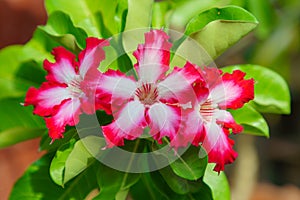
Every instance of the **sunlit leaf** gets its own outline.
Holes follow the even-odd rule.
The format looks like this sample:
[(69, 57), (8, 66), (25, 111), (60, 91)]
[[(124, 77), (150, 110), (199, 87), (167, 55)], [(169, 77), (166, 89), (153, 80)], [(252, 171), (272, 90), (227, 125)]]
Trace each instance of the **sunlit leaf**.
[[(95, 160), (96, 159), (92, 156), (95, 155), (100, 154), (104, 151), (100, 149), (105, 146), (105, 141), (103, 138), (94, 136), (89, 136), (87, 137), (82, 139), (76, 142), (74, 147), (70, 154), (69, 155), (65, 163), (64, 183), (68, 182), (70, 180), (79, 174), (91, 165)], [(90, 152), (90, 151), (94, 151), (95, 152)], [(85, 146), (87, 145), (88, 147)]]
[(61, 146), (56, 152), (55, 156), (52, 161), (49, 169), (50, 175), (53, 181), (57, 184), (61, 186), (65, 185), (64, 184), (64, 175), (65, 165), (66, 161), (74, 147), (75, 140), (71, 140), (71, 141)]
[(261, 114), (249, 105), (247, 104), (242, 107), (242, 108), (235, 110), (230, 110), (230, 111), (234, 118), (237, 123), (242, 125), (244, 129), (244, 133), (253, 135), (269, 137), (269, 128), (267, 123)]
[(209, 186), (212, 192), (213, 198), (213, 200), (230, 200), (230, 191), (229, 184), (225, 175), (222, 171), (219, 175), (217, 172), (213, 171), (214, 165), (215, 164), (208, 164), (204, 177), (203, 181)]
[(206, 155), (203, 159), (198, 156), (199, 152), (199, 148), (192, 146), (191, 146), (183, 155), (179, 156), (177, 160), (171, 163), (171, 167), (174, 172), (174, 173), (183, 178), (190, 180), (196, 180), (203, 176), (204, 174), (207, 163), (207, 157)]
[[(255, 28), (258, 23), (255, 17), (250, 13), (242, 8), (234, 6), (229, 6), (222, 8), (213, 8), (199, 14), (195, 17), (187, 24), (184, 36), (176, 42), (174, 48), (178, 48), (175, 54), (177, 54), (193, 63), (200, 65), (205, 64), (209, 64), (213, 59), (217, 57), (227, 49), (237, 42), (245, 35)], [(189, 39), (185, 38), (189, 37)]]
[(78, 52), (85, 47), (85, 39), (87, 38), (87, 34), (80, 28), (76, 28), (73, 24), (70, 18), (67, 14), (64, 13), (59, 11), (56, 11), (52, 13), (51, 14), (48, 18), (47, 24), (44, 26), (39, 26), (39, 29), (43, 31), (56, 41), (58, 42), (65, 47), (73, 51), (74, 52)]
[(260, 112), (269, 113), (286, 114), (290, 114), (290, 95), (289, 88), (286, 82), (280, 75), (273, 71), (265, 67), (260, 66), (256, 65), (236, 65), (234, 66), (229, 66), (222, 69), (223, 71), (230, 72), (237, 69), (242, 71), (246, 73), (246, 78), (253, 78), (255, 81), (255, 96), (254, 100), (250, 102), (253, 107)]

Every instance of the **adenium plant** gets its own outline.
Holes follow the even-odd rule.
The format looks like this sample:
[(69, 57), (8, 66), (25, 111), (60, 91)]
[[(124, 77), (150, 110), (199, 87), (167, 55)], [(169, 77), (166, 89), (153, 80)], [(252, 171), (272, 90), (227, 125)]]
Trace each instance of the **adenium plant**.
[[(21, 47), (14, 47), (21, 61), (16, 64), (22, 72), (24, 63), (40, 72), (35, 77), (25, 77), (33, 82), (23, 89), (20, 97), (24, 103), (21, 112), (26, 113), (26, 120), (31, 119), (36, 120), (35, 124), (28, 123), (27, 131), (14, 133), (23, 136), (19, 139), (0, 143), (1, 147), (38, 136), (42, 136), (40, 149), (47, 151), (43, 157), (31, 165), (13, 188), (10, 199), (21, 199), (29, 196), (33, 199), (140, 199), (149, 194), (148, 199), (206, 199), (223, 200), (230, 199), (229, 187), (224, 173), (225, 165), (233, 163), (238, 155), (233, 146), (235, 134), (246, 133), (255, 135), (268, 136), (268, 126), (259, 112), (289, 113), (289, 93), (285, 81), (276, 73), (264, 67), (253, 65), (238, 65), (221, 68), (212, 67), (213, 60), (256, 26), (258, 22), (251, 13), (239, 7), (217, 2), (204, 3), (191, 1), (182, 2), (178, 5), (170, 1), (97, 1), (79, 0), (75, 1), (47, 0), (45, 2), (49, 17), (47, 24), (38, 28), (31, 41)], [(196, 58), (202, 62), (195, 62), (194, 52), (187, 44), (191, 40), (201, 47), (207, 56)], [(93, 116), (98, 120), (98, 124), (81, 124), (85, 116)], [(265, 89), (267, 84), (269, 88), (276, 88), (282, 91), (279, 96)], [(121, 169), (108, 163), (120, 163), (126, 167)], [(11, 49), (6, 49), (0, 52), (0, 59), (5, 53)], [(122, 156), (121, 151), (129, 153), (129, 157)], [(139, 160), (139, 155), (149, 155), (144, 159)], [(191, 13), (180, 11), (190, 7)], [(16, 81), (11, 84), (17, 84), (20, 77), (16, 77)], [(128, 47), (135, 44), (135, 51)], [(133, 168), (143, 169), (134, 172)], [(161, 165), (166, 160), (168, 165)], [(175, 19), (181, 19), (178, 23)]]

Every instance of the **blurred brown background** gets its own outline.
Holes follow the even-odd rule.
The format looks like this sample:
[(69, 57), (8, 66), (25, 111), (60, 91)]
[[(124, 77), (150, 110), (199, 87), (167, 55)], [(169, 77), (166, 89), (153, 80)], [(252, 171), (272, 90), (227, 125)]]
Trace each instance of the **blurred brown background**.
[[(299, 126), (294, 114), (280, 118), (271, 116), (271, 139), (259, 138), (254, 138), (247, 136), (241, 136), (238, 142), (243, 148), (237, 150), (241, 155), (245, 150), (247, 159), (243, 161), (239, 160), (233, 166), (232, 173), (229, 168), (230, 180), (232, 184), (233, 193), (237, 192), (243, 194), (243, 189), (248, 184), (252, 184), (253, 188), (250, 194), (252, 200), (300, 200), (300, 192), (299, 188), (300, 184), (299, 176), (300, 170), (299, 143), (299, 136), (297, 136), (298, 140), (294, 141), (292, 136), (290, 140), (282, 139), (281, 135), (275, 133), (279, 131), (289, 132), (289, 126)], [(0, 0), (0, 48), (13, 44), (22, 44), (28, 41), (31, 37), (37, 25), (45, 24), (46, 20), (46, 14), (42, 0)], [(0, 200), (7, 199), (14, 182), (21, 176), (26, 168), (35, 160), (43, 154), (37, 150), (39, 142), (37, 138), (36, 140), (24, 142), (5, 149), (0, 150)], [(230, 51), (223, 59), (239, 59), (237, 56), (231, 57)], [(259, 178), (251, 177), (252, 173), (248, 173), (247, 169), (252, 169), (254, 174)], [(254, 159), (260, 159), (259, 166), (253, 164)], [(292, 107), (297, 108), (297, 100)], [(253, 182), (249, 183), (244, 180), (252, 180)], [(224, 62), (221, 57), (220, 62)], [(233, 51), (234, 56), (237, 53)], [(238, 186), (245, 186), (241, 188)]]

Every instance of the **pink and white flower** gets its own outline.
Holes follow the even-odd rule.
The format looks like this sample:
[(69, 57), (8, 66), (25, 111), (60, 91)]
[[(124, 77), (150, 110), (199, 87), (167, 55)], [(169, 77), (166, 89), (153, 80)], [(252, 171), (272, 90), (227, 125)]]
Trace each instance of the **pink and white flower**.
[(133, 77), (128, 77), (124, 74), (118, 71), (109, 70), (103, 74), (100, 80), (98, 89), (102, 91), (108, 99), (107, 103), (111, 106), (111, 111), (114, 117), (114, 121), (110, 124), (102, 127), (107, 143), (107, 147), (119, 146), (124, 144), (124, 139), (132, 140), (140, 136), (143, 132), (144, 128), (148, 126), (150, 129), (150, 133), (156, 140), (160, 141), (162, 137), (166, 136), (172, 139), (176, 134), (181, 122), (181, 109), (179, 105), (188, 103), (191, 95), (193, 95), (193, 89), (190, 85), (201, 77), (198, 71), (192, 64), (188, 63), (182, 68), (175, 68), (172, 73), (166, 76), (166, 73), (169, 69), (171, 43), (168, 42), (168, 35), (161, 30), (153, 30), (145, 34), (145, 44), (140, 44), (137, 50), (132, 54), (136, 57), (137, 62), (134, 66), (138, 76), (137, 82)]
[(237, 154), (233, 149), (234, 141), (229, 138), (230, 131), (233, 133), (239, 133), (243, 131), (243, 127), (235, 122), (231, 114), (225, 109), (237, 109), (241, 107), (246, 103), (254, 98), (254, 79), (246, 80), (244, 79), (245, 73), (236, 69), (232, 74), (226, 73), (221, 73), (223, 71), (213, 68), (198, 69), (206, 83), (206, 87), (203, 87), (203, 83), (194, 85), (195, 92), (197, 96), (197, 100), (193, 101), (193, 105), (192, 109), (187, 110), (184, 118), (185, 124), (171, 143), (174, 147), (186, 146), (188, 142), (196, 146), (201, 144), (208, 154), (208, 161), (211, 163), (216, 163), (214, 170), (218, 172), (224, 169), (224, 165), (233, 162), (237, 156)]
[(44, 61), (44, 69), (49, 73), (46, 77), (47, 82), (44, 82), (39, 89), (31, 87), (27, 93), (24, 104), (25, 106), (32, 105), (35, 107), (33, 113), (44, 117), (49, 131), (49, 135), (53, 140), (62, 138), (66, 125), (75, 126), (79, 121), (79, 115), (83, 112), (89, 114), (95, 113), (95, 109), (102, 108), (102, 104), (99, 102), (100, 100), (95, 92), (96, 91), (95, 84), (100, 76), (101, 73), (97, 69), (100, 63), (105, 57), (103, 47), (109, 45), (109, 42), (105, 40), (94, 38), (87, 38), (86, 43), (86, 48), (79, 54), (77, 62), (74, 54), (61, 47), (54, 48), (52, 53), (55, 58), (55, 63), (51, 63), (47, 60)]

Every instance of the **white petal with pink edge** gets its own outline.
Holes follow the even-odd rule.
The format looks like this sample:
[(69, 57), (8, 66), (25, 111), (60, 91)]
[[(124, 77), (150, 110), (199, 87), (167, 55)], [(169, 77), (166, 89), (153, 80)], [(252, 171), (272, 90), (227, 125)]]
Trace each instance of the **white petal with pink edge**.
[(58, 139), (62, 137), (65, 130), (65, 126), (68, 125), (72, 126), (76, 125), (79, 121), (80, 107), (80, 103), (79, 99), (71, 99), (63, 102), (61, 106), (57, 108), (57, 112), (52, 116), (48, 118), (45, 118), (46, 124), (49, 130), (49, 135), (53, 140)]
[(145, 110), (144, 105), (143, 105), (138, 101), (130, 101), (117, 113), (114, 116), (115, 120), (110, 124), (102, 127), (104, 136), (105, 136), (107, 143), (107, 147), (112, 147), (116, 145), (119, 146), (119, 145), (123, 145), (123, 140), (126, 139), (134, 139), (138, 137), (142, 134), (143, 129), (146, 125), (144, 116)]
[(212, 163), (216, 163), (214, 170), (220, 172), (218, 171), (224, 170), (224, 166), (225, 164), (229, 164), (233, 162), (237, 156), (237, 154), (233, 149), (232, 147), (234, 143), (234, 141), (229, 138), (228, 137), (228, 130), (222, 128), (218, 125), (215, 123), (209, 123), (205, 124), (205, 129), (206, 135), (202, 144), (204, 148), (208, 154), (209, 162)]
[(211, 89), (210, 94), (212, 101), (220, 106), (224, 106), (224, 105), (228, 104), (241, 96), (242, 92), (242, 88), (241, 88), (232, 81), (224, 81), (222, 82)]
[(63, 87), (56, 86), (56, 87), (49, 88), (44, 90), (40, 91), (37, 96), (38, 101), (38, 105), (46, 108), (51, 109), (55, 106), (59, 105), (63, 102), (62, 101), (67, 99), (72, 98), (72, 95), (68, 89)]
[(187, 100), (191, 101), (196, 98), (196, 94), (194, 92), (192, 85), (196, 80), (200, 78), (199, 74), (197, 70), (192, 64), (188, 63), (183, 67), (185, 68), (175, 68), (173, 72), (169, 75), (162, 81), (158, 84), (159, 96), (162, 98), (167, 99), (174, 98), (178, 100), (182, 103), (186, 103)]
[(104, 46), (108, 46), (109, 44), (108, 40), (93, 38), (91, 37), (86, 39), (86, 47), (79, 55), (79, 73), (82, 78), (84, 78), (87, 72), (92, 69), (96, 69), (99, 67), (100, 63), (105, 57), (105, 53), (103, 49)]
[(135, 81), (127, 77), (119, 72), (114, 72), (116, 71), (109, 70), (109, 71), (102, 75), (99, 81), (99, 83), (97, 87), (105, 93), (106, 93), (112, 96), (112, 99), (117, 98), (128, 99), (133, 96), (134, 93), (137, 87)]
[(140, 82), (145, 83), (155, 83), (159, 79), (161, 79), (169, 68), (170, 54), (171, 43), (167, 42), (169, 37), (166, 33), (161, 30), (153, 30), (145, 34), (145, 44), (139, 45), (137, 50), (133, 54), (136, 58), (138, 62), (135, 66), (139, 76)]
[(163, 137), (166, 136), (170, 137), (171, 139), (176, 135), (179, 128), (181, 119), (180, 110), (179, 108), (169, 106), (162, 103), (154, 103), (149, 109), (147, 115), (149, 117), (150, 125), (149, 123), (150, 129), (150, 134), (152, 135), (159, 140)]

